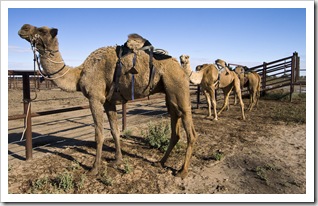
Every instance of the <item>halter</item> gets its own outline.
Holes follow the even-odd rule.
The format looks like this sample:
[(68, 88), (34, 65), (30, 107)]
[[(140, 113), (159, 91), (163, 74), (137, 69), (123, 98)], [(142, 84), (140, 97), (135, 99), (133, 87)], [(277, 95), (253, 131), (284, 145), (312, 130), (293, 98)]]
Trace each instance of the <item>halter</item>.
[[(34, 34), (36, 35), (32, 38), (30, 38), (31, 40), (30, 42), (32, 50), (34, 54), (34, 62), (36, 62), (39, 69), (40, 75), (41, 73), (42, 78), (50, 80), (54, 80), (60, 78), (64, 76), (69, 72), (70, 68), (67, 69), (64, 73), (59, 76), (55, 77), (50, 77), (53, 75), (60, 73), (65, 67), (66, 66), (63, 60), (59, 62), (55, 61), (48, 57), (50, 55), (55, 55), (53, 54), (59, 52), (59, 50), (49, 50), (43, 40), (39, 34)], [(63, 62), (63, 66), (57, 71), (49, 74), (41, 70), (40, 56), (41, 58), (46, 58), (49, 61), (55, 64), (62, 64)], [(37, 46), (37, 42), (39, 39), (42, 43), (43, 47), (44, 47), (43, 54), (41, 54), (40, 50), (35, 46)], [(45, 57), (44, 56), (44, 54), (47, 54), (47, 53), (49, 54)], [(38, 51), (38, 56), (37, 54)]]

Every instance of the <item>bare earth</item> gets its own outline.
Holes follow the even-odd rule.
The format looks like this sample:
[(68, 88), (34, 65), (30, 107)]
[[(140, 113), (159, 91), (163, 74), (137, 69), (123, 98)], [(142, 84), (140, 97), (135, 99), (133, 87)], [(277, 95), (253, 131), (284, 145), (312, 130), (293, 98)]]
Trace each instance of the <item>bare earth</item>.
[[(32, 160), (25, 161), (24, 141), (19, 141), (23, 130), (23, 120), (17, 120), (9, 121), (9, 180), (8, 184), (9, 192), (14, 194), (27, 193), (71, 193), (90, 194), (94, 193), (129, 194), (183, 194), (187, 193), (200, 194), (302, 194), (306, 193), (306, 123), (292, 118), (283, 119), (274, 114), (282, 108), (294, 108), (306, 104), (301, 101), (290, 102), (286, 101), (260, 100), (258, 108), (251, 112), (246, 112), (246, 121), (242, 121), (239, 106), (231, 105), (230, 110), (224, 112), (216, 122), (206, 117), (207, 109), (206, 104), (201, 104), (199, 109), (193, 109), (193, 118), (198, 137), (193, 154), (188, 177), (183, 179), (174, 176), (174, 172), (181, 167), (187, 142), (184, 133), (178, 148), (173, 151), (167, 162), (166, 168), (162, 168), (155, 164), (164, 154), (157, 149), (151, 148), (145, 141), (142, 133), (150, 121), (161, 121), (168, 118), (164, 104), (164, 96), (160, 99), (152, 99), (141, 102), (135, 102), (127, 104), (128, 114), (127, 126), (130, 133), (121, 139), (124, 161), (122, 165), (113, 165), (114, 157), (114, 144), (110, 135), (108, 122), (105, 123), (105, 141), (103, 151), (103, 163), (99, 176), (88, 176), (88, 172), (92, 165), (95, 153), (94, 133), (93, 122), (88, 109), (33, 118), (32, 123), (34, 151)], [(64, 108), (89, 104), (80, 93), (67, 93), (57, 90), (41, 90), (32, 104), (32, 112)], [(22, 90), (9, 90), (9, 115), (22, 114)], [(70, 188), (61, 187), (58, 177), (69, 174), (74, 183)], [(247, 108), (248, 99), (243, 99)], [(118, 105), (119, 113), (121, 113), (121, 105)], [(117, 122), (121, 129), (121, 119)], [(305, 113), (305, 106), (300, 111)], [(220, 100), (217, 107), (221, 107)], [(195, 108), (195, 100), (192, 107)]]

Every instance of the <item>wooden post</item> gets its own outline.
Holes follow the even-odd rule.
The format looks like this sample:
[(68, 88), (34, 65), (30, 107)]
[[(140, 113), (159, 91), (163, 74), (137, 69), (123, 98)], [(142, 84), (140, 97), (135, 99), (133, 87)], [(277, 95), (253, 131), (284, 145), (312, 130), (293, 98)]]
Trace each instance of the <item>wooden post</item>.
[(262, 77), (262, 96), (266, 95), (265, 94), (266, 84), (266, 77), (267, 63), (265, 62), (263, 62)]
[(197, 88), (197, 109), (199, 109), (200, 99), (200, 85), (198, 85)]
[(23, 74), (23, 97), (24, 111), (25, 117), (24, 122), (25, 126), (26, 148), (26, 160), (32, 159), (32, 133), (31, 114), (31, 108), (30, 89), (30, 83), (29, 74)]
[(292, 58), (291, 69), (291, 73), (290, 88), (290, 103), (292, 100), (292, 95), (294, 91), (295, 74), (296, 66), (297, 56), (297, 52), (294, 52)]
[(126, 128), (126, 103), (122, 103), (122, 130), (123, 132)]

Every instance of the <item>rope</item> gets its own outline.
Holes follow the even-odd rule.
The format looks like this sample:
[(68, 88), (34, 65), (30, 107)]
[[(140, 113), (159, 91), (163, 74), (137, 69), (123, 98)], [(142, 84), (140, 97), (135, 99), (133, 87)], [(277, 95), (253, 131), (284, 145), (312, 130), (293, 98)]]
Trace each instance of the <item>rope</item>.
[(25, 120), (24, 130), (21, 136), (20, 142), (21, 140), (22, 142), (25, 133), (27, 129), (28, 121), (27, 123), (28, 119), (29, 118), (27, 118), (29, 114), (31, 102), (29, 102), (28, 105), (27, 112)]

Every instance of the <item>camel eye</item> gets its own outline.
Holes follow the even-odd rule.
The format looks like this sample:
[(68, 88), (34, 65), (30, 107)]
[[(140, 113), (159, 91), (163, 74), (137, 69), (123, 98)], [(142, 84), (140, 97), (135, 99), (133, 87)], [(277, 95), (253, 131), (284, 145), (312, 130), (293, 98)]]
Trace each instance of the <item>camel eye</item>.
[(45, 29), (40, 29), (38, 30), (41, 35), (45, 35), (49, 32)]

